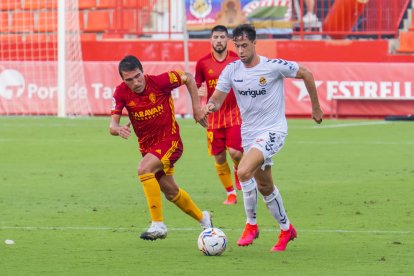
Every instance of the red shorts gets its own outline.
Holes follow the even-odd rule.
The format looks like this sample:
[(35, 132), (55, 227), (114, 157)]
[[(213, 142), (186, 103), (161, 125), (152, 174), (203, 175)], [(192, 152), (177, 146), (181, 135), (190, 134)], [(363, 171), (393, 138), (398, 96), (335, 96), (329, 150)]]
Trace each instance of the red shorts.
[(207, 136), (208, 150), (210, 155), (216, 155), (224, 151), (228, 148), (232, 148), (239, 151), (243, 152), (241, 134), (241, 125), (231, 127), (227, 128), (213, 129), (209, 129), (207, 132)]
[(163, 141), (155, 145), (145, 153), (143, 155), (150, 153), (157, 157), (162, 163), (164, 167), (164, 171), (166, 175), (172, 175), (174, 171), (173, 169), (174, 165), (180, 158), (183, 152), (183, 145), (181, 139), (177, 139), (173, 140), (169, 140)]

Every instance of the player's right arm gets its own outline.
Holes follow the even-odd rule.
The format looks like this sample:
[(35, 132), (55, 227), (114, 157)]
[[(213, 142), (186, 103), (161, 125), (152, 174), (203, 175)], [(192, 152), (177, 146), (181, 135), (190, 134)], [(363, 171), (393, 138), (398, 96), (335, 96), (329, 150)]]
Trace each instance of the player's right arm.
[(204, 107), (203, 110), (205, 113), (206, 114), (210, 114), (220, 109), (224, 101), (228, 94), (229, 93), (226, 93), (216, 89), (212, 95), (209, 99), (207, 103)]
[(114, 136), (120, 136), (125, 139), (129, 139), (128, 138), (131, 134), (130, 127), (132, 122), (128, 122), (126, 125), (122, 126), (120, 124), (121, 117), (122, 115), (122, 111), (125, 106), (125, 105), (122, 94), (122, 87), (120, 84), (115, 90), (112, 101), (111, 113), (111, 117), (109, 129), (110, 134)]
[(129, 122), (125, 125), (124, 126), (120, 125), (120, 123), (121, 115), (116, 114), (112, 114), (114, 115), (111, 115), (111, 118), (109, 130), (110, 134), (114, 136), (119, 136), (125, 139), (129, 139), (128, 138), (131, 134), (130, 125), (131, 127), (131, 122)]

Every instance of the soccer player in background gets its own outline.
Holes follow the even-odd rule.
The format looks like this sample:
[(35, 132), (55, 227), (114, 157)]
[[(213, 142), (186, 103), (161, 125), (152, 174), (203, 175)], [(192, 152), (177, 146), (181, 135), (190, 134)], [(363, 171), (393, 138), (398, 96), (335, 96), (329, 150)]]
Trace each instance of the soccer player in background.
[[(233, 162), (233, 166), (235, 181), (235, 186), (239, 191), (241, 189), (239, 181), (237, 177), (237, 168), (242, 156), (243, 149), (241, 145), (241, 117), (233, 91), (231, 90), (218, 112), (208, 116), (207, 140), (209, 155), (213, 155), (215, 159), (215, 169), (220, 180), (227, 193), (227, 198), (223, 204), (237, 204), (237, 195), (234, 189), (233, 184), (230, 167), (227, 161), (227, 150)], [(195, 80), (198, 88), (200, 97), (205, 96), (207, 91), (207, 102), (215, 90), (219, 75), (227, 64), (239, 59), (236, 53), (227, 49), (228, 35), (228, 31), (226, 27), (222, 25), (217, 25), (211, 31), (211, 35), (210, 39), (212, 50), (211, 52), (197, 61), (196, 65)], [(201, 86), (204, 81), (207, 87)]]
[(233, 40), (240, 60), (229, 64), (223, 71), (218, 81), (215, 91), (203, 109), (206, 114), (217, 112), (220, 108), (231, 88), (233, 88), (242, 118), (242, 138), (244, 154), (238, 168), (238, 174), (243, 192), (245, 212), (247, 217), (245, 229), (237, 243), (240, 247), (252, 244), (255, 238), (259, 237), (259, 230), (256, 219), (257, 199), (257, 188), (262, 195), (268, 209), (278, 223), (281, 228), (277, 243), (272, 247), (270, 251), (284, 251), (289, 241), (296, 238), (297, 234), (286, 213), (280, 192), (273, 182), (271, 168), (273, 164), (272, 157), (280, 151), (284, 144), (287, 133), (287, 122), (285, 114), (284, 87), (284, 77), (303, 79), (309, 94), (312, 106), (312, 117), (318, 123), (322, 122), (323, 113), (320, 107), (314, 80), (312, 73), (298, 63), (281, 59), (270, 59), (256, 54), (256, 31), (251, 25), (243, 24), (233, 29)]
[[(208, 211), (201, 211), (186, 192), (177, 185), (173, 177), (174, 171), (174, 165), (182, 155), (183, 147), (178, 124), (175, 119), (175, 114), (173, 100), (171, 94), (172, 90), (185, 84), (191, 96), (193, 112), (195, 120), (205, 127), (207, 122), (200, 108), (197, 89), (194, 79), (191, 74), (178, 71), (170, 71), (156, 76), (152, 75), (144, 75), (142, 64), (135, 56), (127, 56), (120, 61), (118, 70), (123, 82), (116, 87), (113, 97), (110, 126), (109, 130), (111, 135), (118, 136), (127, 139), (131, 134), (130, 125), (132, 125), (139, 142), (142, 158), (138, 166), (138, 175), (143, 187), (152, 221), (149, 229), (142, 233), (140, 238), (146, 240), (164, 239), (167, 234), (167, 228), (163, 221), (161, 190), (167, 199), (172, 202), (184, 212), (199, 222), (203, 229), (212, 227), (211, 216)], [(130, 121), (124, 125), (119, 125), (123, 108), (126, 108)]]

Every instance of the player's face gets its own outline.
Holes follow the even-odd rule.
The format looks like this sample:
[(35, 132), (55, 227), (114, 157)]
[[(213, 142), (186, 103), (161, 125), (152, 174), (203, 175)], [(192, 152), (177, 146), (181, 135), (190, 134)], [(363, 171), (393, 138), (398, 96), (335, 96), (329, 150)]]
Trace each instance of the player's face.
[(144, 91), (145, 87), (145, 78), (143, 72), (139, 69), (135, 69), (137, 70), (129, 71), (122, 71), (123, 80), (126, 85), (133, 91), (137, 93), (140, 93)]
[(243, 63), (247, 65), (251, 64), (253, 60), (256, 53), (255, 52), (255, 41), (251, 41), (245, 36), (244, 36), (233, 41), (236, 49), (236, 51), (240, 59)]
[(212, 33), (211, 38), (211, 44), (214, 51), (220, 54), (221, 53), (225, 51), (227, 47), (228, 36), (227, 35), (225, 32), (220, 32), (216, 31)]

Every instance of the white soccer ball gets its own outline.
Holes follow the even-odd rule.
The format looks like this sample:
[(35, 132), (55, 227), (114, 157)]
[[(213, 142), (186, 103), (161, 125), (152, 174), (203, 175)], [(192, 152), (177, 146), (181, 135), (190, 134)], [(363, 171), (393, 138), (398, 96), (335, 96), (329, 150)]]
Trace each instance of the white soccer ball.
[(204, 255), (209, 256), (216, 256), (220, 255), (225, 251), (227, 244), (227, 238), (225, 234), (221, 229), (217, 228), (208, 228), (201, 232), (201, 233), (198, 238), (198, 247), (199, 249)]

